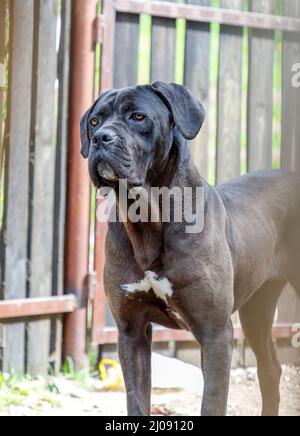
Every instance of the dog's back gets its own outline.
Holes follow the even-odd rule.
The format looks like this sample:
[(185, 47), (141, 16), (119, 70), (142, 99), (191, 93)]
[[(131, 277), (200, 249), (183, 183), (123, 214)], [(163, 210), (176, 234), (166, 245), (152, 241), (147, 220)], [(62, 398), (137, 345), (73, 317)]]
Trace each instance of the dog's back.
[(272, 218), (277, 226), (280, 227), (291, 220), (298, 217), (300, 213), (300, 176), (294, 173), (277, 170), (271, 171), (259, 171), (250, 173), (245, 176), (237, 178), (225, 184), (217, 186), (217, 189), (227, 209), (231, 214), (244, 212), (246, 215), (252, 212), (259, 214), (266, 214), (268, 219)]
[[(264, 236), (266, 241), (266, 232), (269, 232), (269, 240), (276, 240), (275, 252), (279, 253), (284, 270), (284, 274), (289, 282), (294, 286), (300, 296), (300, 219), (300, 178), (298, 174), (277, 170), (272, 171), (262, 171), (254, 172), (217, 187), (231, 220), (240, 231), (237, 239), (241, 240), (246, 237), (257, 241)], [(238, 217), (242, 217), (241, 222)], [(265, 233), (260, 235), (260, 231)]]

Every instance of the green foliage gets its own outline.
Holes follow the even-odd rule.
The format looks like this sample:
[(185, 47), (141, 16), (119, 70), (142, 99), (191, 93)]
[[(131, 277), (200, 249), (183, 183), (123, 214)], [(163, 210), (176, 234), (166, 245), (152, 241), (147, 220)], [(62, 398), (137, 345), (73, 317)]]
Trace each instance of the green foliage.
[(63, 364), (62, 373), (64, 377), (68, 380), (77, 381), (80, 385), (85, 386), (87, 383), (88, 379), (90, 379), (91, 375), (89, 369), (76, 370), (75, 367), (73, 360), (71, 358), (67, 357), (64, 362)]
[(8, 375), (4, 375), (0, 372), (0, 410), (4, 411), (13, 407), (25, 407), (31, 409), (36, 414), (45, 402), (53, 408), (61, 407), (60, 403), (55, 396), (59, 393), (53, 381), (48, 381), (42, 378), (38, 378), (34, 379), (28, 376), (21, 376), (14, 372), (12, 372)]
[(30, 379), (27, 377), (21, 377), (17, 374), (15, 372), (11, 372), (8, 376), (4, 376), (4, 375), (0, 373), (0, 410), (6, 409), (12, 406), (20, 406), (30, 395), (30, 391), (26, 388), (26, 383)]

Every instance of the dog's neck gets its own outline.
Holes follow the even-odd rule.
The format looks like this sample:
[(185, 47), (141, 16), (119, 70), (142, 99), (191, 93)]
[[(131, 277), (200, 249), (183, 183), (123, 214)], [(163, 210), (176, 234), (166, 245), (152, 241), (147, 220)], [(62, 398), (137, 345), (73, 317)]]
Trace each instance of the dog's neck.
[(160, 167), (158, 171), (153, 174), (150, 170), (146, 183), (152, 187), (168, 187), (166, 188), (178, 187), (182, 189), (185, 187), (197, 187), (201, 182), (201, 178), (199, 172), (196, 167), (191, 156), (191, 155), (187, 141), (182, 137), (176, 127), (174, 133), (173, 140), (170, 152), (166, 158), (160, 163)]
[[(202, 185), (203, 181), (191, 157), (188, 145), (181, 135), (175, 130), (171, 150), (167, 158), (160, 164), (160, 171), (150, 171), (144, 187), (149, 194), (145, 200), (143, 207), (147, 210), (148, 214), (150, 210), (158, 216), (158, 222), (136, 223), (132, 223), (129, 218), (123, 224), (132, 246), (135, 258), (142, 271), (152, 270), (153, 271), (159, 271), (161, 262), (161, 258), (164, 250), (164, 224), (161, 219), (161, 208), (158, 204), (157, 211), (149, 201), (151, 188), (155, 187), (160, 188), (165, 187), (171, 189), (175, 187), (182, 190), (186, 187), (196, 188)], [(119, 213), (124, 215), (119, 202)]]

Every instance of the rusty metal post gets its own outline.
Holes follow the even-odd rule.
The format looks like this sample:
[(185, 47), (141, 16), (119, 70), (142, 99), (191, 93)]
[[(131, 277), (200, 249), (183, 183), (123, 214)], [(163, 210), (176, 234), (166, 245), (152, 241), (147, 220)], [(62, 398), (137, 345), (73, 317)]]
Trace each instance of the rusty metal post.
[(72, 0), (72, 40), (70, 82), (70, 109), (69, 132), (68, 161), (68, 189), (66, 235), (65, 270), (65, 286), (66, 292), (75, 294), (78, 300), (78, 309), (66, 317), (64, 329), (64, 355), (72, 358), (77, 368), (87, 367), (86, 344), (87, 306), (87, 289), (86, 285), (88, 272), (90, 212), (90, 183), (87, 168), (87, 164), (80, 155), (80, 132), (79, 127), (81, 117), (90, 105), (93, 99), (94, 59), (93, 25), (96, 15), (98, 0)]

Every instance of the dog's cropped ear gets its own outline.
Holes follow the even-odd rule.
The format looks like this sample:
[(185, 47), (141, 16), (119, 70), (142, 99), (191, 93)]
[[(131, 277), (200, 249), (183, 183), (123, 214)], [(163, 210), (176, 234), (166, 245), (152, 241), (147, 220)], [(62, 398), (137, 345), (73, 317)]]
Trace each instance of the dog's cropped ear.
[(82, 145), (81, 152), (82, 156), (86, 159), (89, 157), (90, 145), (89, 128), (88, 121), (92, 108), (90, 108), (84, 115), (81, 120), (80, 124), (80, 128), (81, 144)]
[(151, 85), (152, 90), (159, 96), (172, 113), (175, 123), (183, 137), (189, 140), (194, 139), (198, 134), (204, 122), (206, 115), (206, 111), (203, 105), (197, 100), (193, 96), (187, 87), (171, 83), (170, 85), (163, 82), (158, 81)]

